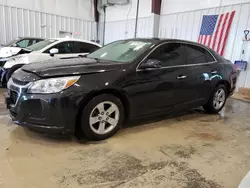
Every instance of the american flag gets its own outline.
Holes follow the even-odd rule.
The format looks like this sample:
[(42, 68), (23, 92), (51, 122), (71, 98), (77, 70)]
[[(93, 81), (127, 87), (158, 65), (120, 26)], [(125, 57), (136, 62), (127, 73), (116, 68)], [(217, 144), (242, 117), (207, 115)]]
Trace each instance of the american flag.
[(218, 15), (204, 15), (202, 21), (198, 42), (207, 46), (211, 48), (221, 55), (224, 55), (224, 51), (229, 32), (235, 13), (235, 11), (231, 11), (233, 12), (230, 12)]

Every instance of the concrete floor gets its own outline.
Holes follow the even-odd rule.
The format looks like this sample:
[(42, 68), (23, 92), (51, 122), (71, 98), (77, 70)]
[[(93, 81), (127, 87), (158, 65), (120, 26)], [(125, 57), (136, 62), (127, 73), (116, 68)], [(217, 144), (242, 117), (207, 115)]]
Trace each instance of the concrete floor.
[(36, 134), (12, 124), (5, 111), (2, 96), (0, 99), (0, 188), (74, 188), (85, 187), (89, 188), (106, 187), (118, 188), (133, 187), (195, 188), (236, 188), (250, 168), (250, 103), (237, 100), (229, 99), (223, 111), (217, 115), (209, 115), (199, 110), (193, 110), (184, 115), (170, 118), (163, 118), (159, 121), (149, 123), (145, 120), (139, 122), (131, 122), (129, 126), (121, 130), (113, 137), (103, 142), (90, 142), (84, 141), (80, 143), (74, 139), (62, 139), (50, 138)]

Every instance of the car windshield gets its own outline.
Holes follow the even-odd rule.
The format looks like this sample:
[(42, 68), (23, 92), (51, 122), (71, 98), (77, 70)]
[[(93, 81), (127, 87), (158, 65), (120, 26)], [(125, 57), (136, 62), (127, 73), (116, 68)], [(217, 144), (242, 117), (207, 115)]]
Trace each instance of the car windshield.
[(117, 62), (130, 62), (132, 61), (140, 55), (153, 44), (152, 42), (135, 40), (122, 40), (124, 41), (120, 41), (114, 42), (105, 46), (102, 48), (92, 53), (87, 56), (88, 58), (92, 58), (96, 59), (112, 61)]
[(28, 47), (26, 48), (33, 51), (37, 51), (42, 49), (51, 44), (57, 41), (58, 40), (49, 39), (45, 40), (44, 40)]
[(14, 39), (10, 41), (5, 44), (2, 44), (2, 46), (8, 47), (14, 44), (21, 39), (19, 38), (15, 38), (17, 39)]

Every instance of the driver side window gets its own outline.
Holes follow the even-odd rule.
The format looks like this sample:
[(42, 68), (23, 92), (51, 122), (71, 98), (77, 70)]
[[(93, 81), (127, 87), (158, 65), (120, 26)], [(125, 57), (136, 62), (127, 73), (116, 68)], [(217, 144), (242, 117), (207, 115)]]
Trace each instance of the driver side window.
[(62, 42), (60, 43), (55, 45), (44, 52), (45, 53), (50, 53), (50, 50), (54, 48), (58, 49), (59, 53), (58, 51), (58, 54), (67, 54), (74, 53), (74, 49), (73, 42)]
[(155, 50), (149, 57), (148, 59), (157, 60), (161, 61), (162, 65), (162, 67), (175, 66), (180, 65), (184, 65), (185, 63), (184, 53), (185, 47), (180, 43), (168, 43), (162, 45), (156, 49)]

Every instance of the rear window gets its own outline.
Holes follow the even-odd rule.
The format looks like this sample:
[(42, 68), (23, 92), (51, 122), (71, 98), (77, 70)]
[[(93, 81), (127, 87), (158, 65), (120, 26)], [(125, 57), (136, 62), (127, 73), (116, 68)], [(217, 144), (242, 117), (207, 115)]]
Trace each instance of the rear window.
[(97, 46), (89, 43), (81, 42), (75, 42), (74, 45), (75, 53), (91, 53), (95, 51), (101, 47), (99, 47)]
[(187, 64), (197, 64), (211, 62), (215, 61), (214, 59), (209, 52), (205, 49), (198, 46), (192, 45), (187, 45), (186, 51), (187, 57)]

